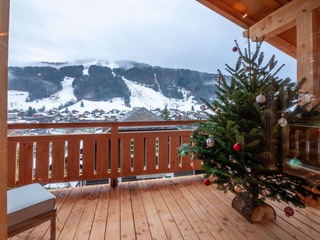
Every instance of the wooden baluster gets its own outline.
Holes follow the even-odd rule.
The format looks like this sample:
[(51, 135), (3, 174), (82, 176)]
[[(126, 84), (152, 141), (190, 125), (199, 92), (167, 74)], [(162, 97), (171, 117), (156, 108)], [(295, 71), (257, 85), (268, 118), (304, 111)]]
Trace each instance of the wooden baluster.
[(46, 183), (48, 182), (49, 174), (49, 142), (45, 141), (40, 141), (42, 142), (36, 142), (36, 157), (35, 180), (38, 182), (42, 183)]
[(65, 141), (61, 140), (58, 141), (52, 141), (52, 157), (51, 155), (52, 160), (51, 165), (51, 180), (54, 182), (63, 182), (64, 180), (66, 167), (65, 169)]
[(83, 140), (82, 155), (82, 172), (83, 178), (84, 180), (88, 180), (93, 179), (94, 175), (94, 169), (95, 151), (95, 142), (93, 139), (89, 139), (87, 140)]
[(8, 185), (9, 187), (13, 187), (16, 185), (17, 177), (17, 142), (13, 141), (15, 142), (8, 142), (8, 181)]
[(127, 135), (124, 136), (126, 137), (121, 138), (121, 145), (120, 149), (121, 153), (120, 152), (121, 159), (120, 157), (121, 166), (121, 170), (120, 168), (121, 174), (121, 176), (126, 176), (130, 175), (132, 171), (131, 169), (132, 167), (131, 162), (132, 156), (131, 158), (132, 153), (130, 152), (134, 149), (131, 149), (131, 137)]
[(96, 167), (96, 173), (99, 179), (101, 179), (108, 178), (109, 174), (108, 167), (108, 161), (109, 151), (110, 151), (108, 146), (109, 142), (109, 134), (108, 136), (104, 136), (100, 138), (98, 138), (96, 142), (97, 146), (96, 161), (97, 166)]
[(156, 137), (154, 136), (148, 136), (146, 139), (146, 171), (148, 174), (152, 174), (157, 172), (157, 168), (156, 153)]
[(21, 142), (19, 146), (19, 166), (18, 164), (19, 170), (19, 185), (23, 185), (32, 183), (33, 181), (33, 160), (34, 154), (33, 156), (34, 147), (34, 143), (32, 142)]

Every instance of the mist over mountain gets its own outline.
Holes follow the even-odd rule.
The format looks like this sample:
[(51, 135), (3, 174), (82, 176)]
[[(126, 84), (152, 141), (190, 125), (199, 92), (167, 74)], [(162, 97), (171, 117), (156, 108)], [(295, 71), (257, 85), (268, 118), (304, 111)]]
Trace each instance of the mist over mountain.
[(192, 98), (195, 102), (200, 102), (200, 97), (208, 100), (212, 99), (215, 91), (215, 84), (217, 81), (217, 74), (211, 74), (185, 69), (177, 69), (165, 68), (132, 61), (119, 61), (113, 62), (91, 59), (85, 59), (72, 62), (56, 63), (42, 62), (37, 65), (22, 67), (9, 67), (9, 90), (28, 92), (26, 99), (27, 102), (37, 101), (45, 98), (49, 98), (61, 91), (64, 78), (72, 79), (72, 91), (75, 98), (74, 102), (89, 101), (111, 101), (116, 98), (122, 99), (127, 107), (131, 107), (133, 97), (140, 97), (138, 96), (133, 96), (132, 83), (137, 84), (152, 90), (168, 99), (183, 101)]

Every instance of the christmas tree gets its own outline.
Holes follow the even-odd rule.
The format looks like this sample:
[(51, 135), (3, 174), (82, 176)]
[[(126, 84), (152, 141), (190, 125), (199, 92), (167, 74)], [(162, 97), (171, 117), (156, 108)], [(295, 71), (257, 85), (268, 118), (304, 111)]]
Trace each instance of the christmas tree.
[(248, 47), (241, 51), (237, 42), (233, 50), (239, 57), (234, 68), (226, 64), (226, 71), (232, 76), (229, 81), (218, 69), (219, 75), (215, 100), (211, 103), (205, 100), (202, 107), (208, 116), (208, 120), (198, 123), (190, 138), (190, 144), (183, 144), (179, 150), (181, 155), (191, 154), (193, 159), (201, 160), (203, 164), (205, 184), (209, 185), (209, 176), (220, 191), (230, 191), (238, 195), (245, 193), (252, 199), (263, 202), (267, 199), (286, 202), (301, 207), (306, 206), (300, 196), (312, 196), (315, 200), (320, 196), (310, 191), (311, 183), (300, 177), (288, 174), (283, 171), (282, 140), (282, 131), (287, 122), (286, 118), (300, 114), (309, 115), (318, 111), (319, 104), (311, 108), (308, 103), (299, 105), (299, 95), (305, 79), (298, 84), (294, 83), (289, 79), (280, 79), (276, 76), (284, 65), (278, 67), (274, 55), (264, 64), (264, 54), (261, 50), (262, 42), (257, 42), (253, 53), (248, 39)]

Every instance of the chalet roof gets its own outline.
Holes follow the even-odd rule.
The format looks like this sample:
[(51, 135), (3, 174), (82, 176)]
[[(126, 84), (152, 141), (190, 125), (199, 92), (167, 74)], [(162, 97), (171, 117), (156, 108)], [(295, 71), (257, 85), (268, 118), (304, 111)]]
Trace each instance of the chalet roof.
[[(131, 111), (125, 114), (119, 121), (122, 122), (132, 122), (145, 121), (164, 121), (164, 119), (156, 115), (150, 111), (143, 107), (139, 107), (141, 108), (135, 108)], [(167, 130), (180, 129), (176, 126), (138, 126), (134, 127), (120, 127), (119, 130), (120, 132), (129, 131), (146, 131), (163, 130)]]
[(156, 115), (150, 111), (143, 107), (139, 107), (141, 108), (135, 108), (131, 111), (127, 113), (119, 120), (120, 122), (135, 121), (164, 121), (164, 119)]

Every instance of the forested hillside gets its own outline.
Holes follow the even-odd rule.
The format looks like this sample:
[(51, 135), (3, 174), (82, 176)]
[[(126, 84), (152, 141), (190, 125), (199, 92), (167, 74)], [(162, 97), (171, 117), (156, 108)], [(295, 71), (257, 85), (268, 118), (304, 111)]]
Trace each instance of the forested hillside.
[(9, 67), (9, 90), (25, 91), (29, 92), (29, 97), (28, 101), (44, 98), (61, 90), (61, 83), (65, 77), (70, 77), (74, 78), (72, 85), (77, 100), (91, 100), (96, 101), (109, 100), (116, 97), (123, 98), (128, 106), (130, 103), (130, 92), (123, 79), (127, 79), (136, 82), (160, 92), (165, 96), (169, 98), (182, 99), (189, 96), (194, 96), (196, 100), (203, 98), (208, 99), (212, 98), (215, 90), (214, 84), (217, 80), (217, 74), (212, 74), (199, 72), (186, 69), (172, 69), (135, 63), (130, 67), (125, 67), (111, 68), (107, 66), (91, 65), (89, 67), (82, 65), (74, 65), (58, 67), (46, 66)]

